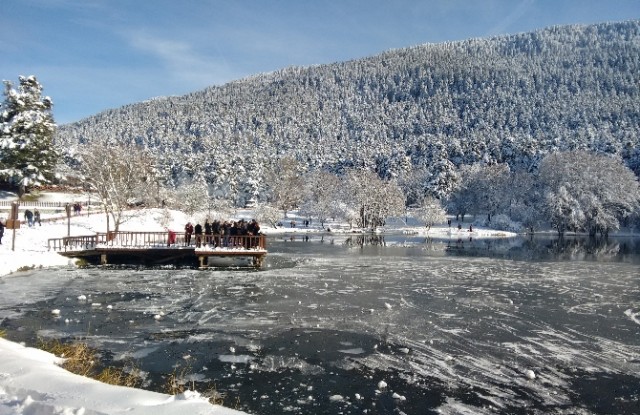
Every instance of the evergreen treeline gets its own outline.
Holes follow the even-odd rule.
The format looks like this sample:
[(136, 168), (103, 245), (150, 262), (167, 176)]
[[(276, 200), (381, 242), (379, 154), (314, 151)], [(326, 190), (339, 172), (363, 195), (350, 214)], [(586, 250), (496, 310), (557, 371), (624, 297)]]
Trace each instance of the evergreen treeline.
[(618, 156), (636, 175), (640, 175), (640, 20), (583, 26), (566, 26), (515, 35), (420, 46), (386, 52), (369, 58), (304, 68), (294, 67), (217, 86), (179, 97), (167, 97), (113, 109), (59, 128), (55, 142), (67, 151), (100, 138), (148, 147), (156, 157), (161, 175), (174, 187), (195, 179), (207, 181), (215, 194), (240, 203), (256, 195), (263, 200), (273, 192), (269, 178), (278, 159), (294, 158), (307, 170), (341, 173), (356, 167), (375, 171), (381, 179), (396, 178), (411, 203), (426, 193), (441, 199), (450, 196), (456, 184), (457, 171), (464, 165), (504, 163), (513, 171), (535, 172), (545, 155), (558, 150), (586, 150)]

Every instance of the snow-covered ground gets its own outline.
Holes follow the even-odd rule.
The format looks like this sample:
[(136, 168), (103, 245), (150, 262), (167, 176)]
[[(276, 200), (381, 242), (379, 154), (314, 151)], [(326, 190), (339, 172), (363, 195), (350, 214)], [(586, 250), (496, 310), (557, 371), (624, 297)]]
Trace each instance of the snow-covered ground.
[[(73, 414), (77, 415), (102, 414), (199, 414), (229, 415), (243, 413), (237, 411), (210, 404), (195, 391), (173, 396), (136, 389), (109, 385), (68, 372), (59, 366), (60, 359), (44, 351), (23, 346), (0, 338), (0, 415), (11, 414)], [(47, 239), (67, 236), (67, 219), (61, 214), (41, 209), (43, 219), (55, 219), (30, 228), (25, 225), (15, 231), (15, 240), (13, 240), (13, 230), (6, 229), (0, 248), (0, 278), (8, 278), (22, 267), (62, 266), (70, 263), (69, 259), (47, 249)], [(96, 231), (106, 231), (106, 220), (104, 215), (93, 214), (71, 217), (70, 235), (89, 235)], [(156, 231), (164, 229), (160, 221), (162, 210), (150, 210), (133, 216), (123, 229)], [(172, 212), (171, 228), (181, 229), (186, 219), (180, 212)], [(0, 218), (5, 221), (7, 211), (0, 213)]]
[(173, 396), (132, 388), (109, 385), (68, 372), (59, 366), (61, 359), (39, 349), (29, 348), (0, 338), (0, 414), (33, 414), (46, 415), (61, 414), (78, 415), (101, 414), (135, 414), (142, 415), (199, 414), (224, 415), (241, 414), (241, 412), (210, 404), (196, 392), (188, 391), (182, 394)]
[[(210, 404), (197, 393), (190, 392), (179, 396), (171, 396), (146, 391), (103, 384), (94, 380), (71, 374), (58, 366), (60, 359), (48, 353), (0, 339), (0, 414), (93, 414), (102, 413), (155, 414), (231, 414), (239, 412)], [(6, 229), (0, 247), (0, 278), (9, 278), (20, 269), (72, 265), (73, 261), (47, 249), (47, 239), (65, 237), (68, 231), (71, 235), (87, 235), (106, 231), (106, 217), (102, 214), (84, 212), (80, 215), (71, 217), (70, 226), (64, 213), (53, 210), (41, 209), (43, 223), (29, 228), (25, 223), (17, 230)], [(132, 211), (130, 217), (122, 226), (121, 230), (152, 231), (161, 231), (167, 228), (180, 232), (187, 221), (201, 220), (205, 213), (190, 218), (183, 212), (159, 209)], [(277, 228), (262, 225), (263, 232), (267, 234), (290, 232), (306, 233), (324, 231), (316, 224), (305, 227), (302, 218), (297, 217), (295, 212), (281, 222), (285, 225)], [(449, 229), (446, 225), (430, 229), (429, 234), (435, 237), (504, 237), (507, 233), (488, 230)], [(427, 233), (424, 228), (407, 227), (400, 222), (394, 232)], [(67, 202), (71, 196), (62, 194), (46, 195), (42, 200)], [(346, 224), (331, 223), (332, 232), (354, 232)], [(249, 210), (238, 210), (237, 218), (251, 218), (253, 212)], [(0, 219), (4, 222), (7, 216), (7, 210), (0, 212)], [(11, 200), (12, 195), (3, 193), (4, 199)], [(296, 220), (296, 226), (291, 228), (291, 220)]]
[[(95, 212), (88, 214), (85, 210), (79, 215), (72, 215), (69, 227), (65, 212), (41, 209), (42, 225), (35, 224), (32, 228), (23, 223), (20, 229), (14, 230), (6, 229), (0, 247), (0, 276), (9, 274), (23, 268), (36, 268), (54, 266), (72, 265), (73, 261), (48, 249), (48, 238), (60, 238), (66, 236), (91, 235), (97, 232), (105, 232), (107, 228), (105, 215)], [(121, 226), (121, 231), (163, 231), (168, 228), (181, 234), (187, 221), (203, 223), (206, 212), (199, 213), (189, 216), (180, 211), (159, 209), (131, 210), (127, 219)], [(388, 226), (380, 232), (389, 232), (427, 235), (433, 238), (487, 238), (516, 236), (512, 233), (474, 227), (471, 233), (467, 224), (458, 230), (455, 222), (450, 228), (445, 224), (433, 227), (429, 230), (421, 226), (408, 226), (401, 220), (390, 220)], [(326, 232), (319, 224), (313, 222), (308, 226), (304, 226), (304, 218), (291, 211), (287, 218), (280, 221), (283, 225), (276, 228), (262, 222), (261, 229), (264, 234), (293, 233), (309, 233)], [(360, 231), (351, 228), (346, 223), (330, 222), (325, 224), (325, 228), (330, 228), (332, 233), (342, 233), (349, 234)], [(43, 195), (40, 200), (54, 202), (58, 201), (67, 202), (75, 200), (73, 195), (52, 193)], [(253, 219), (253, 211), (249, 209), (238, 209), (235, 215), (237, 219)], [(0, 211), (0, 219), (4, 223), (7, 217), (8, 210)], [(12, 194), (0, 193), (0, 199), (11, 200)], [(20, 208), (20, 219), (23, 220), (24, 208)], [(295, 227), (291, 226), (291, 221), (295, 221)]]

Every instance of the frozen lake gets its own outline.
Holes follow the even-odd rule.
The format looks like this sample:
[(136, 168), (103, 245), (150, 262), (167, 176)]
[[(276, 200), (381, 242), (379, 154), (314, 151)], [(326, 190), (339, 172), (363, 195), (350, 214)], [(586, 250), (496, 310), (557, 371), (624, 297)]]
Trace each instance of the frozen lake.
[[(550, 414), (640, 414), (640, 240), (622, 239), (594, 244), (568, 238), (563, 244), (554, 239), (464, 240), (442, 241), (401, 235), (367, 238), (336, 236), (272, 236), (265, 267), (261, 270), (120, 269), (114, 268), (43, 270), (0, 279), (0, 328), (7, 330), (7, 339), (36, 344), (38, 338), (78, 338), (102, 350), (108, 365), (132, 361), (147, 373), (146, 388), (162, 391), (169, 373), (179, 374), (202, 391), (213, 387), (225, 397), (224, 404), (257, 414)], [(61, 309), (60, 317), (51, 316), (51, 309)]]

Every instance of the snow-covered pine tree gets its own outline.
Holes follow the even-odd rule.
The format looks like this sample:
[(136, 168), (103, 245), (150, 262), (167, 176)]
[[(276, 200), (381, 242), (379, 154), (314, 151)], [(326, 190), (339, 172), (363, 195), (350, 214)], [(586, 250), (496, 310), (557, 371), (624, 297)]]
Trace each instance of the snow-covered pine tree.
[(54, 177), (54, 171), (59, 156), (53, 145), (53, 136), (56, 128), (51, 111), (53, 104), (51, 98), (42, 95), (42, 87), (35, 76), (19, 76), (20, 86), (15, 90), (11, 81), (4, 81), (5, 87), (5, 99), (0, 109), (0, 179), (17, 188), (20, 196), (29, 188), (51, 182)]

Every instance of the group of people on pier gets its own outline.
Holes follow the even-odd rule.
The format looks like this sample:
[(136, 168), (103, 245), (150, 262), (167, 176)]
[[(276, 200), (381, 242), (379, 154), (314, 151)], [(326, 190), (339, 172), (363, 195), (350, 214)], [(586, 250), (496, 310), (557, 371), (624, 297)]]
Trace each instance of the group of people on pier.
[(221, 221), (215, 220), (211, 222), (207, 219), (203, 227), (199, 222), (194, 226), (190, 221), (184, 227), (185, 235), (184, 241), (186, 246), (190, 246), (193, 237), (195, 245), (198, 248), (204, 245), (215, 247), (243, 247), (247, 249), (257, 246), (257, 238), (249, 238), (252, 236), (260, 236), (260, 227), (258, 223), (255, 219), (248, 221), (242, 219), (238, 221)]

